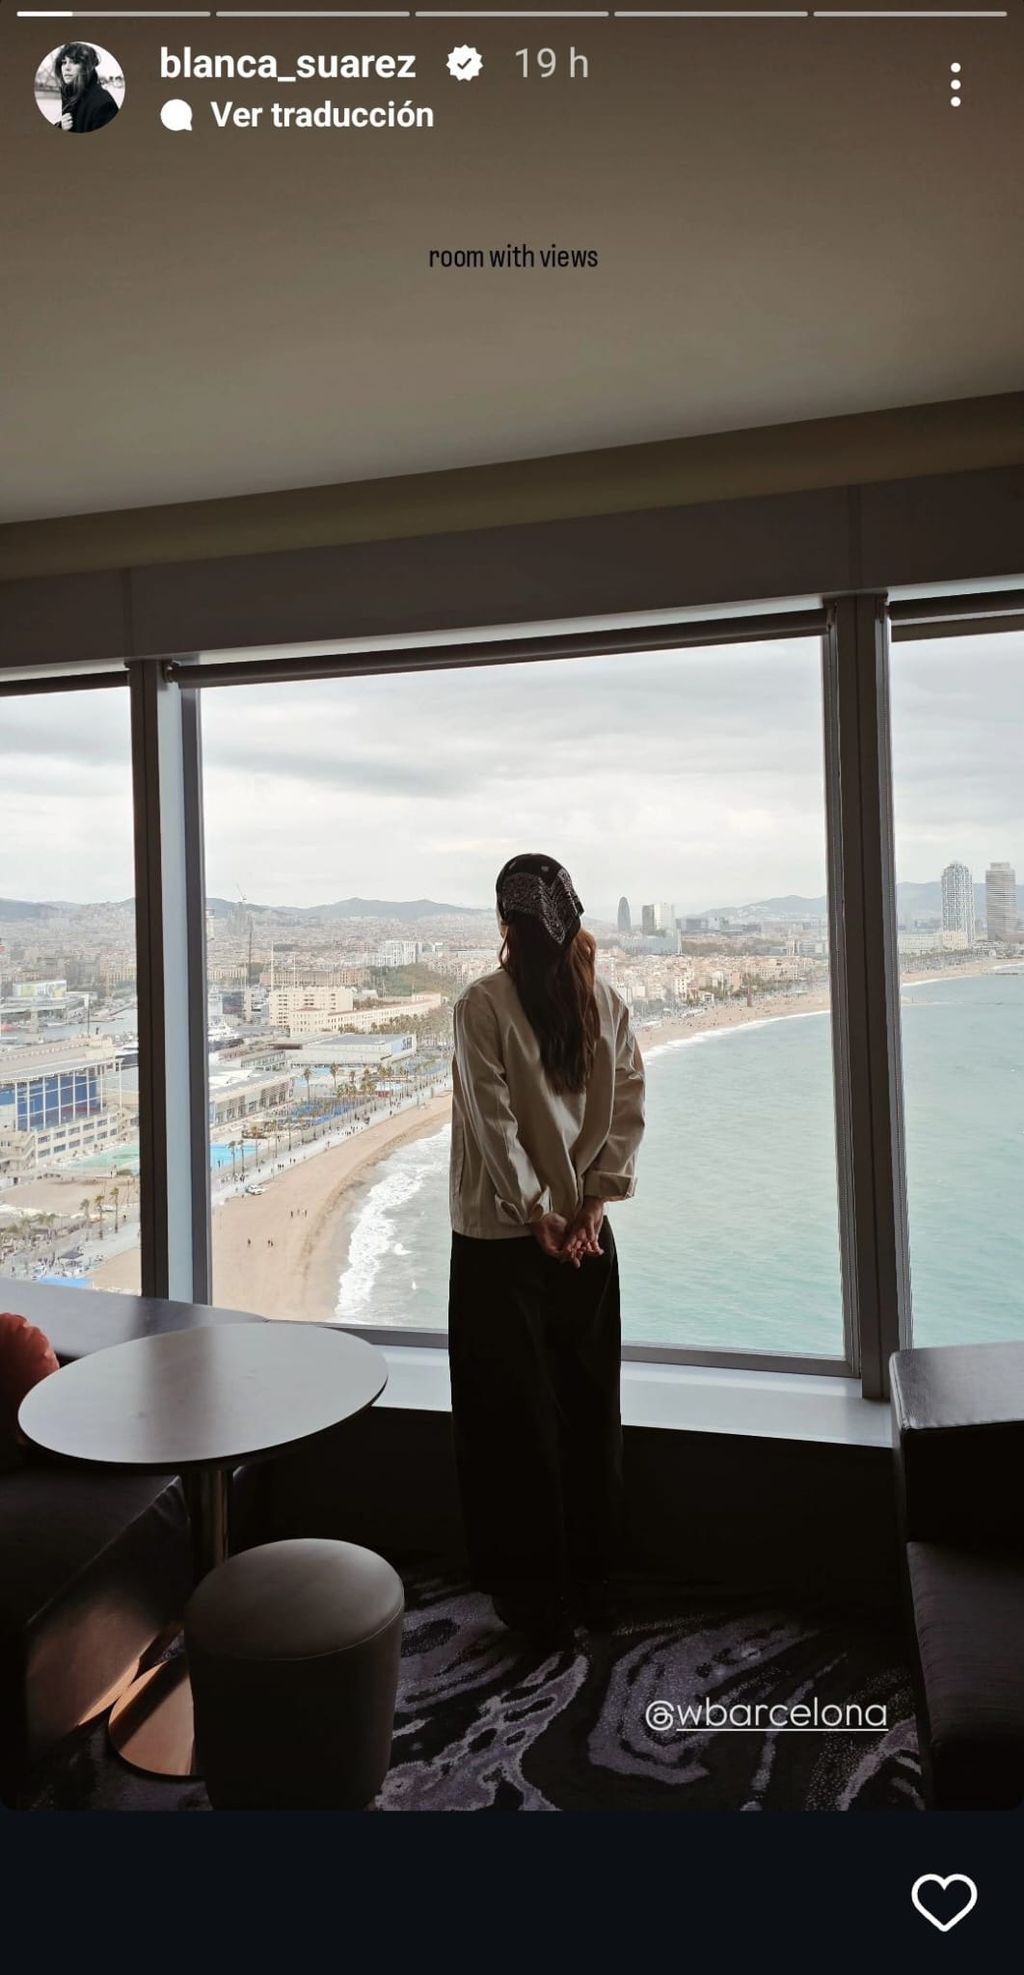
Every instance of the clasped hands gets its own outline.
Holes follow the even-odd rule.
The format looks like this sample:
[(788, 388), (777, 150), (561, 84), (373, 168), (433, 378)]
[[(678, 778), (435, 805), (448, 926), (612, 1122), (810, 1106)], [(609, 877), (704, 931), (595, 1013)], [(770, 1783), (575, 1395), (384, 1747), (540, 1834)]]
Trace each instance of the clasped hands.
[(604, 1215), (604, 1203), (598, 1199), (586, 1197), (570, 1222), (560, 1214), (552, 1212), (531, 1223), (531, 1231), (545, 1254), (558, 1261), (579, 1268), (585, 1256), (602, 1254), (599, 1237)]

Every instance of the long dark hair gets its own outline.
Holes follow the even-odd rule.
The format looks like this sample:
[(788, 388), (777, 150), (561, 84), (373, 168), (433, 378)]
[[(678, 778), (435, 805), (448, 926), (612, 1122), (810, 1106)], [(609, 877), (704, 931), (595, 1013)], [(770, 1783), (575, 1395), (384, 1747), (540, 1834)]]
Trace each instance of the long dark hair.
[[(73, 42), (62, 46), (55, 59), (54, 70), (61, 92), (62, 108), (85, 93), (98, 76), (98, 51), (89, 44)], [(82, 73), (78, 85), (65, 85), (62, 73), (63, 60), (67, 57), (81, 65)]]
[(596, 941), (583, 927), (561, 949), (534, 915), (513, 911), (507, 922), (498, 962), (510, 975), (539, 1044), (542, 1063), (554, 1092), (585, 1090), (593, 1064), (600, 1025), (595, 989)]

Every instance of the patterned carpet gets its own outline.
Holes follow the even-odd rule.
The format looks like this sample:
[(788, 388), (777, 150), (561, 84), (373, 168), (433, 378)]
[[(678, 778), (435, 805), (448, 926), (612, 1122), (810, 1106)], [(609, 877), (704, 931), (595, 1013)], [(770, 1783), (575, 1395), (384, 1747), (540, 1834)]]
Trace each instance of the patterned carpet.
[[(911, 1692), (898, 1636), (874, 1615), (771, 1607), (755, 1600), (643, 1582), (624, 1587), (625, 1618), (610, 1635), (577, 1634), (575, 1648), (549, 1654), (529, 1649), (497, 1623), (489, 1601), (448, 1575), (427, 1568), (406, 1575), (407, 1611), (392, 1764), (375, 1807), (382, 1811), (920, 1809), (921, 1803)], [(210, 1808), (202, 1784), (166, 1782), (136, 1775), (111, 1754), (101, 1719), (76, 1732), (48, 1761), (32, 1801), (37, 1809), (200, 1810)], [(868, 1733), (698, 1729), (660, 1731), (644, 1718), (652, 1703), (718, 1703), (744, 1722), (743, 1705), (814, 1703), (821, 1709), (838, 1704), (884, 1709), (885, 1726)]]

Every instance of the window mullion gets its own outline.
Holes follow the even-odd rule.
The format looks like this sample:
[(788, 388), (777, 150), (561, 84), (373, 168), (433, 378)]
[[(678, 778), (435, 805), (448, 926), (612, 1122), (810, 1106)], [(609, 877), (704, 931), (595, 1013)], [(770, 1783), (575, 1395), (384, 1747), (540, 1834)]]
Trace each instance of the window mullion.
[(142, 663), (129, 666), (131, 691), (138, 969), (141, 1289), (143, 1294), (202, 1301), (209, 1298), (209, 1270), (203, 1271), (203, 1251), (208, 1252), (208, 1204), (203, 1208), (206, 1177), (205, 1056), (205, 993), (202, 948), (196, 944), (195, 915), (202, 917), (202, 833), (199, 800), (198, 721), (189, 717), (188, 696), (153, 667)]
[(827, 665), (833, 699), (834, 759), (829, 777), (833, 991), (836, 1014), (837, 1107), (845, 1150), (840, 1153), (841, 1174), (846, 1169), (848, 1284), (856, 1354), (866, 1398), (887, 1398), (889, 1357), (910, 1329), (899, 1029), (899, 1005), (888, 693), (888, 636), (884, 595), (839, 597), (830, 608)]

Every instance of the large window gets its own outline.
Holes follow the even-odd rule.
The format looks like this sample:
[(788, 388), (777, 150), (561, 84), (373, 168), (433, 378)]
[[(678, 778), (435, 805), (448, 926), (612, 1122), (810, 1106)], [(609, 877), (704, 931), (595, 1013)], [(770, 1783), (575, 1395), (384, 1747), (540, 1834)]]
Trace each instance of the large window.
[(494, 876), (515, 849), (549, 849), (569, 866), (599, 945), (599, 968), (628, 1001), (648, 1071), (648, 1123), (635, 1198), (612, 1210), (622, 1260), (626, 1341), (677, 1349), (842, 1358), (843, 1344), (829, 995), (821, 645), (812, 639), (296, 684), (223, 687), (203, 693), (213, 1300), (278, 1316), (440, 1330), (446, 1321), (451, 1003), (466, 982), (497, 965)]
[[(515, 848), (547, 849), (566, 861), (581, 892), (601, 971), (628, 1003), (647, 1068), (648, 1121), (634, 1198), (610, 1209), (622, 1261), (625, 1345), (651, 1354), (864, 1372), (865, 1390), (880, 1395), (901, 1309), (918, 1345), (1023, 1336), (1024, 1069), (1024, 846), (1018, 766), (1024, 738), (1024, 631), (949, 624), (948, 609), (985, 610), (988, 599), (897, 602), (888, 694), (876, 640), (884, 599), (846, 597), (830, 610), (825, 668), (813, 610), (790, 614), (787, 637), (680, 647), (607, 652), (580, 631), (497, 664), (453, 664), (293, 680), (281, 655), (246, 659), (243, 684), (226, 664), (134, 668), (130, 685), (7, 693), (0, 736), (0, 1276), (198, 1297), (283, 1319), (337, 1322), (423, 1337), (444, 1332), (447, 1296), (452, 1002), (498, 961), (494, 876)], [(899, 1035), (888, 991), (887, 748), (873, 752), (873, 722), (891, 709)], [(136, 1003), (136, 869), (151, 996)], [(901, 1103), (890, 1119), (887, 1070), (902, 1067)], [(909, 1207), (910, 1304), (903, 1267), (903, 1191)], [(947, 636), (927, 630), (928, 611), (944, 611)], [(844, 990), (833, 1026), (830, 983)]]
[(75, 690), (4, 698), (0, 730), (0, 843), (3, 847), (0, 907), (0, 1271), (4, 1276), (137, 1291), (139, 1284), (138, 1042), (129, 710), (127, 690)]
[(891, 661), (895, 835), (905, 1129), (914, 1343), (927, 1345), (1024, 1336), (1024, 885), (1024, 788), (1024, 632), (1012, 631), (896, 642)]

